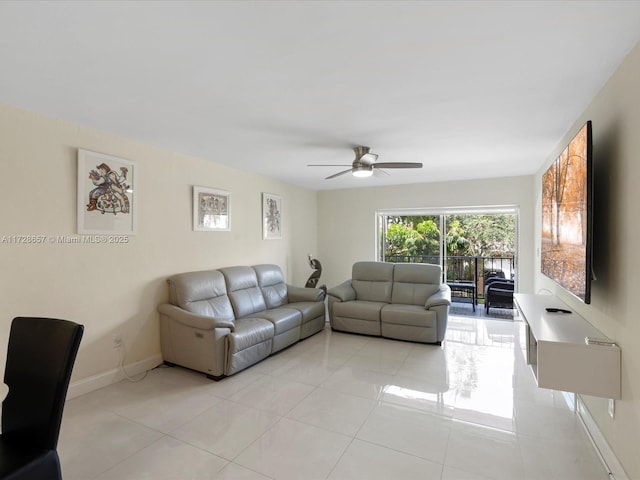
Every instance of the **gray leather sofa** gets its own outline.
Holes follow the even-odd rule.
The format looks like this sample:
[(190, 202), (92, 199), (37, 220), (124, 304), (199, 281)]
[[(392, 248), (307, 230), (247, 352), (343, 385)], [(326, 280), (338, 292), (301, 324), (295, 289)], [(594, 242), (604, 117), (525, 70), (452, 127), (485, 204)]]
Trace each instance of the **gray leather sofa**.
[(322, 289), (297, 287), (286, 284), (281, 269), (276, 265), (234, 266), (214, 270), (183, 273), (169, 277), (169, 303), (159, 305), (162, 356), (165, 362), (203, 372), (210, 378), (217, 379), (234, 374), (262, 360), (272, 354), (322, 330), (325, 325), (325, 295)]
[(328, 291), (328, 307), (331, 326), (333, 330), (385, 337), (416, 342), (441, 344), (445, 336), (449, 307), (451, 303), (451, 292), (449, 286), (442, 282), (442, 270), (440, 266), (427, 264), (377, 262), (356, 262), (352, 268), (352, 278), (333, 288)]

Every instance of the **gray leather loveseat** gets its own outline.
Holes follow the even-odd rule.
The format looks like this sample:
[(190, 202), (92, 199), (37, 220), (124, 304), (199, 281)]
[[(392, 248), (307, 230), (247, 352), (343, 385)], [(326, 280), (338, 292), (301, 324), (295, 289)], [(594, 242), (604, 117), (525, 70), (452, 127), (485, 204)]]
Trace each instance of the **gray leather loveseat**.
[(447, 284), (442, 283), (442, 270), (440, 266), (428, 264), (375, 262), (356, 262), (352, 268), (352, 278), (328, 291), (328, 308), (332, 330), (379, 336), (416, 342), (441, 344), (445, 336), (449, 307), (451, 303), (451, 291)]
[(325, 295), (323, 289), (296, 287), (285, 284), (283, 274), (278, 265), (235, 266), (212, 270), (178, 274), (169, 278), (169, 303), (159, 305), (162, 356), (165, 362), (203, 372), (213, 380), (234, 374), (262, 360), (272, 354), (323, 329), (325, 325)]

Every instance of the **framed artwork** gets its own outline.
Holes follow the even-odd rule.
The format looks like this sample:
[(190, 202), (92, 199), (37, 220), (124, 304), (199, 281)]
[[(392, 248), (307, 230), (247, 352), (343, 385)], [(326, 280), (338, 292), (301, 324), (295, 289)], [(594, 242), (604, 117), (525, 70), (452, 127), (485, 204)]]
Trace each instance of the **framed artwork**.
[(231, 227), (230, 222), (231, 218), (230, 199), (230, 192), (226, 191), (203, 187), (193, 186), (193, 229), (196, 231), (230, 231)]
[(263, 239), (282, 239), (282, 197), (267, 193), (262, 193), (262, 200), (263, 232)]
[(77, 226), (78, 234), (109, 234), (132, 235), (136, 234), (138, 193), (137, 183), (139, 172), (137, 162), (82, 149), (78, 149), (77, 196)]

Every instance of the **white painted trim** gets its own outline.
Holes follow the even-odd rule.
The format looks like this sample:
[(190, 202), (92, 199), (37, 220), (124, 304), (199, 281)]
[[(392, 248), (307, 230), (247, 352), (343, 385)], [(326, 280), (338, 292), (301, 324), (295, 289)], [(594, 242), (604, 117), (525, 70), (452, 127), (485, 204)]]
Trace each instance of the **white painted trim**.
[[(68, 390), (67, 399), (71, 399), (107, 386), (118, 382), (126, 378), (120, 367), (71, 383)], [(161, 364), (163, 360), (160, 354), (157, 354), (137, 362), (125, 365), (126, 372), (129, 377), (141, 374)]]
[(469, 206), (447, 207), (422, 207), (400, 208), (376, 209), (376, 215), (414, 216), (425, 215), (457, 215), (468, 214), (472, 215), (477, 214), (517, 214), (521, 206), (514, 204), (510, 205), (485, 205)]
[(581, 420), (583, 425), (599, 456), (608, 472), (611, 480), (629, 480), (629, 479), (618, 459), (606, 440), (604, 436), (579, 395), (576, 395), (577, 399), (576, 405), (577, 407), (576, 412)]

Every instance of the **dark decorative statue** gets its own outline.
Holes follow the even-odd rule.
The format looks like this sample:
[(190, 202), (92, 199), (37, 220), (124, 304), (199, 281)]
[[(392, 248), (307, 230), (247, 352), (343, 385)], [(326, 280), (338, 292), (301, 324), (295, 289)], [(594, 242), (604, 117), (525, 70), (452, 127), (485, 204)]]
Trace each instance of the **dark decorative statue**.
[[(305, 287), (310, 288), (316, 288), (318, 282), (320, 278), (322, 271), (322, 267), (320, 261), (314, 258), (309, 253), (308, 257), (309, 265), (314, 271), (306, 282)], [(325, 285), (322, 285), (317, 287), (325, 291), (325, 295), (327, 289)]]

